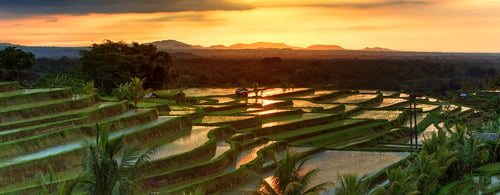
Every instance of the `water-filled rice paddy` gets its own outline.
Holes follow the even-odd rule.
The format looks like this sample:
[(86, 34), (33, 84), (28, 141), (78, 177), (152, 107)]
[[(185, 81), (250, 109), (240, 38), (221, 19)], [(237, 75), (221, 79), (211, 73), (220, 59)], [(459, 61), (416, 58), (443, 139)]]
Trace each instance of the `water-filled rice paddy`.
[(248, 112), (245, 114), (253, 115), (257, 115), (262, 116), (274, 114), (281, 113), (283, 113), (293, 111), (290, 109), (268, 109), (266, 110), (260, 110), (256, 111)]
[(399, 110), (363, 110), (365, 111), (361, 111), (360, 113), (353, 116), (352, 117), (352, 118), (357, 119), (386, 119), (390, 121), (396, 120), (403, 112)]
[(378, 90), (359, 90), (358, 92), (362, 94), (375, 94), (379, 92)]
[(340, 105), (338, 104), (326, 104), (314, 103), (310, 101), (304, 100), (293, 100), (293, 107), (310, 107), (308, 108), (314, 107), (312, 108), (316, 107), (321, 108), (325, 110), (333, 109), (338, 107)]
[(383, 101), (377, 106), (374, 108), (383, 108), (392, 106), (400, 104), (407, 102), (408, 102), (408, 100), (401, 98), (383, 98)]
[[(259, 91), (258, 96), (263, 97), (267, 97), (277, 95), (284, 94), (301, 91), (309, 89), (307, 88), (285, 88), (287, 89), (281, 88), (268, 88)], [(255, 93), (251, 92), (248, 94), (250, 98), (255, 96)], [(252, 88), (251, 90), (253, 90)]]
[(221, 103), (222, 104), (237, 101), (233, 98), (229, 97), (212, 97), (208, 99), (213, 100), (214, 100), (218, 103)]
[(237, 121), (254, 118), (254, 116), (203, 116), (200, 121), (201, 124), (211, 124), (220, 123)]
[[(409, 153), (398, 153), (376, 152), (341, 151), (324, 151), (312, 156), (309, 162), (305, 164), (305, 171), (317, 168), (321, 170), (315, 178), (314, 176), (312, 183), (317, 184), (330, 181), (335, 183), (338, 187), (340, 183), (337, 176), (340, 174), (345, 174), (349, 173), (359, 175), (357, 176), (369, 175), (377, 173), (378, 171), (395, 163), (409, 155)], [(333, 194), (332, 189), (327, 193)]]
[(300, 99), (310, 99), (326, 95), (332, 94), (338, 92), (338, 90), (317, 90), (313, 92), (315, 93), (313, 94), (312, 94), (300, 96), (295, 97), (295, 98)]
[(279, 125), (281, 125), (296, 122), (305, 120), (309, 119), (313, 119), (317, 118), (333, 116), (331, 114), (315, 113), (304, 113), (298, 117), (294, 117), (289, 119), (290, 120), (276, 121), (269, 122), (262, 124), (262, 128), (271, 127)]
[(397, 94), (399, 94), (399, 92), (395, 91), (381, 91), (381, 93), (384, 97), (388, 97), (393, 96)]
[(169, 143), (164, 144), (157, 147), (156, 150), (157, 151), (154, 155), (154, 158), (163, 158), (178, 154), (184, 153), (194, 149), (204, 144), (209, 140), (208, 136), (208, 132), (218, 127), (193, 126), (190, 133), (175, 140)]
[(338, 98), (331, 101), (333, 103), (340, 103), (353, 104), (362, 103), (368, 101), (377, 97), (379, 95), (377, 94), (354, 94), (350, 95), (342, 96)]
[[(195, 97), (214, 96), (234, 95), (236, 89), (232, 88), (189, 88), (187, 89), (183, 89), (182, 91), (186, 96), (187, 97)], [(174, 94), (181, 91), (176, 89), (174, 90), (159, 90), (154, 92), (158, 94)]]
[[(169, 126), (169, 128), (185, 129), (165, 137), (150, 136), (151, 140), (141, 144), (145, 146), (159, 144), (154, 159), (158, 160), (174, 156), (181, 156), (201, 148), (207, 143), (216, 144), (214, 153), (212, 144), (209, 155), (203, 158), (215, 161), (231, 159), (223, 169), (223, 173), (229, 173), (257, 158), (260, 151), (269, 146), (285, 145), (295, 152), (313, 151), (310, 147), (295, 147), (291, 145), (311, 146), (310, 141), (319, 146), (326, 147), (311, 156), (311, 160), (306, 165), (307, 169), (318, 168), (322, 170), (313, 182), (337, 181), (337, 174), (354, 173), (359, 175), (372, 174), (404, 158), (408, 153), (364, 152), (327, 150), (326, 148), (342, 148), (348, 150), (351, 145), (364, 142), (374, 136), (410, 125), (407, 119), (403, 125), (393, 126), (385, 120), (394, 121), (403, 114), (403, 110), (394, 110), (393, 106), (407, 102), (406, 98), (394, 98), (399, 92), (321, 90), (315, 91), (305, 88), (288, 89), (272, 88), (259, 92), (258, 96), (245, 99), (234, 97), (235, 88), (194, 88), (183, 90), (187, 97), (194, 97), (199, 103), (179, 105), (169, 102), (170, 111), (161, 111), (161, 115), (174, 115), (179, 117), (162, 116), (152, 121), (143, 121), (136, 126), (123, 128), (111, 133), (112, 138), (122, 135), (129, 136), (135, 141), (134, 134), (161, 124), (166, 124), (174, 119), (193, 120), (188, 123), (181, 123)], [(0, 167), (5, 168), (17, 164), (36, 161), (80, 149), (82, 140), (72, 140), (26, 154), (1, 159)], [(85, 113), (91, 110), (99, 110), (117, 103), (96, 103), (80, 109), (73, 109), (48, 115), (49, 119), (57, 114), (68, 113)], [(431, 112), (438, 110), (441, 105), (425, 104), (416, 104), (426, 113), (419, 113), (417, 119), (419, 123)], [(116, 113), (104, 120), (132, 116), (143, 110), (139, 109), (130, 109)], [(367, 109), (361, 104), (376, 98), (381, 100), (378, 106)], [(19, 131), (19, 127), (2, 129), (3, 122), (0, 126), (0, 136)], [(215, 143), (207, 136), (213, 130), (219, 134)], [(420, 137), (435, 130), (431, 124)], [(169, 90), (157, 92), (161, 95), (181, 91)], [(219, 125), (225, 125), (224, 128), (228, 127), (227, 132), (221, 134)], [(283, 154), (282, 150), (273, 152), (278, 156)], [(88, 96), (72, 96), (77, 100)], [(268, 164), (272, 162), (269, 157), (263, 162)], [(462, 107), (461, 113), (472, 108)], [(236, 124), (244, 123), (241, 128), (236, 128)], [(331, 98), (323, 101), (313, 101), (319, 99)], [(57, 105), (61, 100), (52, 100)], [(33, 92), (45, 93), (45, 90), (36, 91)], [(19, 107), (33, 107), (27, 104)], [(21, 90), (13, 93), (26, 93)], [(265, 178), (271, 173), (264, 173)], [(249, 96), (256, 95), (250, 91)], [(350, 92), (350, 94), (333, 97)], [(199, 179), (195, 178), (191, 182), (195, 182)], [(195, 163), (192, 167), (199, 166)]]
[[(365, 175), (369, 176), (376, 173), (380, 170), (397, 162), (409, 155), (409, 153), (378, 152), (343, 151), (329, 150), (327, 151), (320, 152), (309, 157), (310, 159), (305, 163), (303, 171), (309, 171), (313, 169), (319, 169), (318, 175), (311, 180), (311, 185), (327, 182), (334, 182), (336, 186), (328, 189), (328, 192), (321, 194), (335, 194), (335, 187), (341, 186), (337, 176), (344, 174), (355, 174), (359, 176), (363, 176)], [(266, 180), (270, 181), (271, 176), (267, 176)], [(254, 190), (258, 186), (253, 186)]]
[(264, 107), (273, 105), (274, 104), (286, 102), (285, 100), (275, 100), (271, 99), (253, 98), (249, 98), (245, 100), (240, 100), (239, 104), (240, 103), (249, 104), (253, 104), (260, 105)]
[[(437, 109), (441, 107), (440, 105), (426, 104), (421, 104), (417, 103), (416, 106), (417, 109), (422, 109), (423, 112), (427, 112)], [(410, 107), (408, 106), (407, 106), (408, 108)]]
[(269, 141), (269, 142), (256, 146), (249, 150), (246, 150), (240, 153), (241, 154), (237, 156), (235, 168), (237, 169), (242, 165), (246, 164), (251, 161), (257, 158), (257, 152), (266, 147), (274, 143), (276, 143), (272, 141)]

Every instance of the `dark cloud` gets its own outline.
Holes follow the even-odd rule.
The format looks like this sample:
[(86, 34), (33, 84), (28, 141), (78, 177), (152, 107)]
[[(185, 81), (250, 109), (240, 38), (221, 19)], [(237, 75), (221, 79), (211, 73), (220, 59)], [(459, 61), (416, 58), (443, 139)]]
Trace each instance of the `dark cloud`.
[(154, 18), (153, 19), (141, 20), (139, 21), (148, 22), (156, 22), (171, 21), (175, 20), (186, 21), (206, 21), (207, 19), (204, 13), (190, 13), (188, 14), (181, 14), (167, 15)]
[(165, 12), (194, 11), (221, 10), (245, 10), (255, 8), (249, 4), (230, 2), (226, 0), (0, 0), (0, 12), (6, 13), (29, 14), (73, 14), (77, 15), (93, 13), (142, 13)]
[(369, 3), (332, 3), (312, 4), (307, 4), (307, 6), (328, 7), (335, 7), (333, 8), (339, 7), (361, 8), (359, 9), (369, 8), (383, 7), (392, 6), (402, 5), (423, 4), (427, 4), (430, 2), (426, 1), (422, 1), (418, 0), (412, 1), (399, 0), (397, 1), (385, 1)]

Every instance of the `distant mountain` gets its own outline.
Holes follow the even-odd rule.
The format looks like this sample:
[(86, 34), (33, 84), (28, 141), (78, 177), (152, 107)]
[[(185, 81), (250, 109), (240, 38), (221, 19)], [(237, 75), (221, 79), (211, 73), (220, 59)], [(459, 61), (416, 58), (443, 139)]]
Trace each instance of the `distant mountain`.
[(16, 45), (9, 43), (0, 43), (0, 47), (5, 47), (14, 46), (18, 46), (20, 45)]
[(312, 45), (306, 48), (306, 49), (311, 50), (343, 50), (345, 49), (341, 47), (336, 45), (328, 45), (318, 44), (314, 44), (316, 45)]
[[(163, 50), (184, 50), (207, 49), (223, 49), (227, 50), (234, 49), (283, 49), (306, 50), (346, 50), (340, 46), (334, 45), (328, 45), (318, 44), (312, 45), (306, 48), (300, 47), (291, 46), (284, 43), (262, 42), (249, 43), (249, 44), (242, 43), (234, 44), (229, 46), (221, 45), (216, 45), (205, 47), (198, 45), (193, 45), (174, 40), (162, 40), (144, 44), (151, 44), (155, 45), (158, 49)], [(42, 57), (53, 58), (59, 58), (65, 56), (72, 58), (76, 58), (80, 57), (79, 51), (84, 50), (88, 50), (90, 47), (55, 47), (33, 46), (26, 46), (8, 43), (0, 43), (0, 50), (10, 46), (16, 47), (32, 53), (38, 58)], [(367, 47), (361, 50), (368, 51), (394, 51), (386, 48), (377, 47)]]
[(181, 42), (174, 40), (164, 40), (160, 41), (156, 41), (149, 44), (155, 45), (158, 49), (202, 49), (205, 47), (194, 45), (192, 45)]
[(231, 49), (229, 47), (222, 45), (213, 45), (209, 47), (207, 48), (209, 49)]
[(80, 57), (79, 52), (81, 50), (86, 50), (90, 48), (88, 47), (55, 47), (33, 46), (26, 46), (8, 43), (0, 43), (0, 50), (2, 50), (7, 47), (15, 47), (34, 54), (36, 58), (43, 58), (41, 57), (50, 58), (59, 58), (65, 56), (71, 58), (78, 58)]
[[(247, 43), (239, 43), (228, 46), (222, 45), (221, 44), (217, 45), (213, 45), (208, 47), (204, 47), (199, 45), (192, 45), (178, 41), (174, 40), (164, 40), (160, 41), (157, 41), (149, 43), (155, 45), (158, 49), (169, 50), (181, 50), (204, 49), (285, 49), (308, 50), (347, 50), (340, 46), (336, 45), (316, 44), (309, 46), (305, 48), (288, 45), (284, 43), (263, 42)], [(377, 47), (367, 47), (361, 50), (368, 51), (394, 51), (386, 48)]]
[(375, 47), (369, 48), (371, 47), (367, 47), (362, 50), (367, 51), (394, 51), (392, 50), (387, 48)]
[(256, 42), (248, 44), (240, 43), (229, 46), (230, 49), (303, 49), (299, 47), (290, 46), (283, 43), (262, 42)]

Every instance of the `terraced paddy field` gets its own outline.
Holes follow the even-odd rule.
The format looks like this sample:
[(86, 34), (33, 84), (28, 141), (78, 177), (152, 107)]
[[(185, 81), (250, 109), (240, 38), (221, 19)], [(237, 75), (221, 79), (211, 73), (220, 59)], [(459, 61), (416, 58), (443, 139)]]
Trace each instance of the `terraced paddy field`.
[[(274, 168), (273, 158), (280, 159), (286, 148), (302, 156), (311, 158), (305, 169), (320, 168), (320, 174), (313, 183), (329, 181), (336, 182), (338, 174), (349, 173), (372, 176), (390, 166), (400, 163), (410, 153), (408, 129), (409, 125), (407, 98), (398, 92), (381, 92), (377, 90), (317, 90), (306, 88), (283, 89), (279, 88), (264, 88), (256, 94), (251, 92), (249, 98), (235, 98), (234, 88), (195, 88), (182, 90), (186, 97), (197, 99), (189, 103), (177, 104), (170, 100), (156, 100), (168, 104), (168, 109), (144, 103), (137, 108), (130, 107), (128, 101), (102, 101), (96, 94), (73, 94), (66, 88), (42, 89), (22, 89), (14, 83), (0, 83), (0, 193), (34, 194), (39, 186), (34, 176), (38, 173), (47, 173), (50, 167), (54, 172), (54, 184), (75, 180), (82, 168), (80, 163), (84, 153), (82, 143), (94, 139), (96, 126), (109, 128), (112, 140), (124, 135), (125, 142), (147, 148), (155, 145), (156, 151), (151, 162), (144, 167), (144, 177), (142, 193), (175, 194), (202, 190), (203, 194), (223, 193), (240, 194), (242, 189), (257, 188), (255, 183), (271, 174)], [(425, 100), (419, 100), (417, 122), (422, 137), (435, 130), (434, 122), (429, 116), (471, 117), (476, 109), (454, 105), (446, 105)], [(158, 91), (159, 96), (177, 93), (181, 90)], [(328, 193), (335, 192), (333, 187)]]

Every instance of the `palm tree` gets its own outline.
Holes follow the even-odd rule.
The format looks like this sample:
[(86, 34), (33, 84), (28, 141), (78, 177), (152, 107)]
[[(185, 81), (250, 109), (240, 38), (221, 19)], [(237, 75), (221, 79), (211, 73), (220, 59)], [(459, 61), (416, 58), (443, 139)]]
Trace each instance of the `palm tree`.
[(135, 106), (137, 107), (138, 101), (143, 98), (144, 94), (143, 84), (144, 84), (145, 79), (141, 79), (137, 77), (133, 77), (132, 79), (131, 77), (132, 89), (132, 94)]
[(336, 188), (335, 193), (335, 194), (340, 195), (359, 195), (368, 194), (368, 184), (364, 182), (363, 181), (365, 177), (364, 176), (359, 178), (356, 174), (343, 174), (345, 175), (340, 175), (338, 176), (341, 183), (340, 187)]
[(319, 171), (319, 169), (314, 169), (310, 171), (303, 173), (303, 167), (305, 163), (308, 159), (303, 160), (296, 165), (299, 159), (297, 155), (291, 155), (287, 149), (284, 157), (281, 161), (277, 162), (277, 169), (272, 177), (272, 181), (270, 184), (267, 180), (262, 180), (261, 187), (259, 190), (255, 190), (251, 191), (255, 194), (270, 195), (285, 195), (314, 194), (318, 194), (322, 191), (326, 191), (327, 187), (333, 186), (333, 183), (329, 182), (322, 183), (311, 187), (310, 186), (312, 179)]
[(39, 188), (34, 194), (39, 195), (60, 195), (69, 194), (69, 193), (71, 189), (72, 185), (67, 185), (67, 181), (64, 181), (60, 183), (55, 184), (54, 181), (54, 172), (52, 168), (53, 167), (49, 165), (47, 173), (38, 172), (35, 176), (35, 180)]
[(97, 134), (95, 142), (88, 141), (85, 145), (85, 155), (83, 161), (83, 171), (76, 182), (76, 188), (86, 191), (89, 194), (98, 194), (102, 195), (115, 194), (132, 194), (133, 187), (139, 183), (141, 179), (140, 174), (140, 168), (146, 163), (150, 161), (153, 153), (153, 149), (141, 150), (131, 145), (125, 145), (123, 139), (123, 135), (115, 139), (111, 139), (109, 135), (108, 128), (105, 128), (99, 133), (99, 127), (96, 123), (96, 128)]
[(373, 194), (376, 195), (384, 195), (388, 194), (399, 195), (414, 195), (419, 194), (414, 176), (409, 173), (409, 171), (404, 169), (400, 166), (387, 172), (389, 183), (383, 187), (379, 186), (376, 188)]
[(448, 170), (451, 164), (456, 161), (455, 152), (449, 148), (450, 146), (450, 141), (443, 132), (439, 131), (438, 134), (433, 133), (432, 138), (425, 140), (423, 144), (422, 151), (417, 154), (412, 164), (410, 164), (409, 169), (410, 173), (416, 177), (417, 185), (418, 190), (423, 193), (432, 193), (436, 192), (439, 188), (439, 180), (443, 178)]

